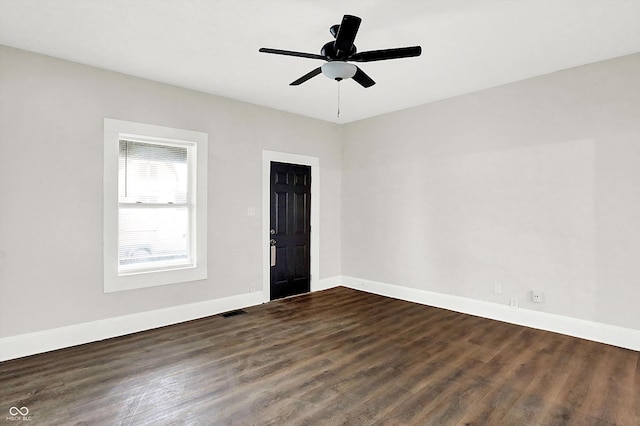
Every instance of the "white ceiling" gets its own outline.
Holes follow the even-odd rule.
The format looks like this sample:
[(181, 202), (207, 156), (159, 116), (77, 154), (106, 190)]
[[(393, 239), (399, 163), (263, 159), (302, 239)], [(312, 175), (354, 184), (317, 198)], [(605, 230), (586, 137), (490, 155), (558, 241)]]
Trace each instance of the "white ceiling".
[[(345, 123), (567, 68), (640, 51), (640, 0), (229, 0), (0, 0), (0, 43), (73, 61), (333, 122)], [(338, 84), (320, 75), (297, 87), (287, 85), (323, 62), (316, 60), (258, 53), (260, 46), (318, 54), (323, 44), (332, 39), (327, 28), (340, 22), (343, 14), (354, 14), (363, 19), (355, 42), (359, 51), (415, 45), (422, 45), (422, 57), (359, 64), (378, 84), (366, 90), (350, 79), (340, 83), (341, 117), (337, 118)]]

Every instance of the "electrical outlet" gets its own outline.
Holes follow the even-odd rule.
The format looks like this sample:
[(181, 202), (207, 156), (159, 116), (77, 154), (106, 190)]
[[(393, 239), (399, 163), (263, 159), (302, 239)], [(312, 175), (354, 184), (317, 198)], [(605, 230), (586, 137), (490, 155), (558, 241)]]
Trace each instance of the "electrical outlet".
[(518, 308), (519, 307), (518, 298), (516, 297), (511, 297), (510, 300), (510, 307), (514, 308)]
[(494, 287), (493, 292), (498, 295), (501, 294), (502, 288), (500, 283), (494, 283)]
[(256, 288), (255, 284), (250, 284), (249, 289), (251, 293), (256, 292)]
[(532, 299), (534, 303), (543, 303), (543, 292), (539, 290), (532, 290)]

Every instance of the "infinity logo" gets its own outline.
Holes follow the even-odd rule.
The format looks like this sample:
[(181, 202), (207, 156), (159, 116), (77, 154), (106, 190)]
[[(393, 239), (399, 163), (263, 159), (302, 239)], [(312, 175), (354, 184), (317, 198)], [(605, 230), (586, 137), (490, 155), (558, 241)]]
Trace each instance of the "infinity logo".
[(19, 408), (14, 406), (10, 408), (9, 413), (10, 415), (15, 416), (19, 414), (23, 416), (25, 416), (29, 413), (29, 409), (26, 407)]

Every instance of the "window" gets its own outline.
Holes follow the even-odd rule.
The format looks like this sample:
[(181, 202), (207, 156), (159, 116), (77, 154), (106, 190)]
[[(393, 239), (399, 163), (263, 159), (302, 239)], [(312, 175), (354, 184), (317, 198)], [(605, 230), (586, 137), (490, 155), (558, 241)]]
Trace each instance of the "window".
[(127, 139), (119, 139), (119, 159), (118, 192), (119, 205), (118, 218), (118, 270), (120, 274), (178, 266), (192, 266), (194, 249), (191, 245), (191, 235), (190, 228), (193, 209), (193, 191), (189, 190), (189, 178), (190, 160), (193, 155), (191, 144), (177, 145), (162, 143), (147, 143)]
[(207, 135), (203, 133), (109, 119), (105, 119), (105, 139), (104, 200), (105, 206), (104, 243), (104, 291), (109, 292), (196, 280), (206, 279), (206, 173)]

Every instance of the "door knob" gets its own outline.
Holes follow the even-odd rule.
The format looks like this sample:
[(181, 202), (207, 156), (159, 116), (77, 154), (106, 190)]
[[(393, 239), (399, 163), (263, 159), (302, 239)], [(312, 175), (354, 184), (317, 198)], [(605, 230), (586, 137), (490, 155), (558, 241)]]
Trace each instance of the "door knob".
[(271, 246), (275, 246), (276, 245), (276, 241), (275, 239), (271, 239), (270, 242)]
[(271, 229), (270, 232), (271, 235), (275, 235), (276, 232), (275, 229)]

